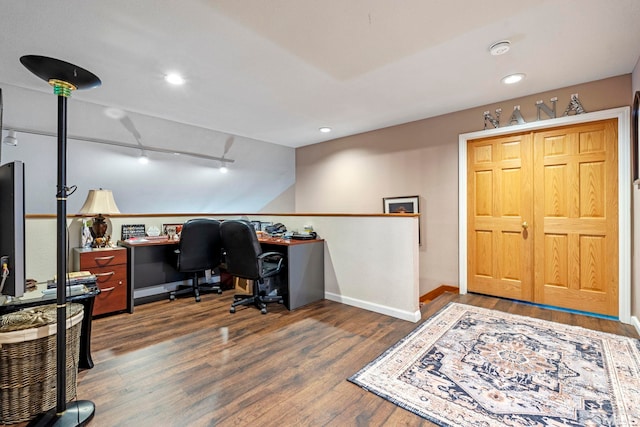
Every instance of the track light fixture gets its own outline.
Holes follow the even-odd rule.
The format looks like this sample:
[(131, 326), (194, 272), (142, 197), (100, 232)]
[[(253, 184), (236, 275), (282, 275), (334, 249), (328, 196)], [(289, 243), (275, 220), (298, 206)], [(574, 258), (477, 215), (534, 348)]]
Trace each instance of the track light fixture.
[[(193, 157), (202, 160), (209, 160), (213, 162), (221, 161), (227, 164), (234, 163), (235, 160), (223, 157), (212, 156), (200, 153), (177, 150), (157, 147), (145, 145), (141, 147), (140, 145), (120, 142), (111, 140), (82, 136), (67, 135), (68, 139), (84, 142), (88, 142), (133, 149), (138, 150), (142, 150), (141, 154), (145, 154), (149, 152), (168, 154), (175, 156)], [(27, 133), (27, 134), (49, 136), (56, 137), (56, 133), (47, 131), (30, 129), (26, 128), (13, 127), (9, 134), (14, 131), (14, 137), (16, 132)], [(4, 137), (5, 143), (7, 143), (7, 137)]]
[(144, 150), (141, 150), (138, 160), (140, 164), (148, 164), (149, 162), (149, 158), (145, 152)]
[(4, 138), (3, 143), (12, 146), (17, 146), (18, 142), (16, 135), (16, 131), (14, 130), (8, 130), (8, 135)]

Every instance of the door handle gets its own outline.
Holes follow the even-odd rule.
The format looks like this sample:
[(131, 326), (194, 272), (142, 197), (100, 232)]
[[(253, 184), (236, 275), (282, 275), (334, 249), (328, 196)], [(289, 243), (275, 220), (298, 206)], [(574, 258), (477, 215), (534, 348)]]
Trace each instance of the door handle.
[(527, 222), (528, 221), (524, 221), (522, 224), (522, 228), (525, 230), (528, 229), (528, 225), (529, 226)]

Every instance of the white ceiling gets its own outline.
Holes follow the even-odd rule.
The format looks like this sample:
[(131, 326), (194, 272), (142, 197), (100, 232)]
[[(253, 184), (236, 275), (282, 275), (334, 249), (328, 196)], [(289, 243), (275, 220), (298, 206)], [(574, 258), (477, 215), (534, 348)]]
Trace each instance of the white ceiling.
[[(21, 65), (18, 58), (27, 54), (44, 55), (68, 61), (99, 75), (103, 83), (100, 88), (74, 93), (75, 98), (102, 106), (115, 106), (126, 111), (282, 145), (296, 147), (522, 96), (632, 72), (640, 54), (640, 0), (480, 0), (180, 0), (119, 0), (97, 1), (75, 0), (0, 1), (0, 83), (50, 93), (50, 88)], [(513, 46), (508, 54), (494, 58), (487, 50), (493, 42), (509, 39)], [(169, 70), (182, 73), (188, 82), (182, 87), (169, 87), (162, 78)], [(499, 79), (514, 72), (526, 73), (526, 79), (517, 85), (503, 86)], [(335, 129), (330, 135), (317, 132), (322, 125)]]

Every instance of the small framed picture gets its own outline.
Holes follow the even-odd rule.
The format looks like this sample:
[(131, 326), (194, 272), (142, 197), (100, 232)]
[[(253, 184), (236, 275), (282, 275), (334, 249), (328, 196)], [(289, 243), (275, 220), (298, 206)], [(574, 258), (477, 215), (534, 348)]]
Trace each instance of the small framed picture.
[(177, 224), (175, 223), (173, 224), (164, 224), (162, 225), (162, 229), (163, 235), (167, 235), (171, 234), (172, 236), (176, 234), (180, 234), (183, 224), (181, 223)]
[(266, 228), (273, 225), (273, 222), (261, 222), (260, 227), (260, 231), (266, 231)]
[(631, 112), (631, 148), (633, 183), (640, 186), (640, 91), (636, 91)]
[(121, 240), (125, 240), (129, 239), (133, 237), (145, 237), (146, 233), (144, 224), (125, 224), (121, 226)]
[(419, 213), (419, 196), (406, 196), (402, 197), (391, 197), (383, 198), (383, 212), (387, 214), (396, 213)]
[[(386, 214), (415, 214), (420, 213), (419, 206), (419, 196), (404, 196), (402, 197), (391, 197), (383, 198), (383, 212)], [(421, 231), (420, 218), (418, 221), (418, 242), (421, 246)]]

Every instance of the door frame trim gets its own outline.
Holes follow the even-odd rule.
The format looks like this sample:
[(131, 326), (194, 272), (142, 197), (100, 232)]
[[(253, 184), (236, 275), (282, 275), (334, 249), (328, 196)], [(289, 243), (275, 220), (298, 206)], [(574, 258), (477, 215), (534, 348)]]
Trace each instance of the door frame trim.
[(459, 291), (461, 295), (467, 293), (467, 146), (468, 140), (504, 135), (526, 131), (531, 131), (608, 119), (618, 118), (618, 198), (619, 282), (618, 287), (619, 309), (619, 320), (624, 323), (631, 324), (631, 193), (630, 189), (633, 185), (631, 173), (630, 112), (629, 106), (605, 110), (532, 122), (523, 124), (459, 134)]

